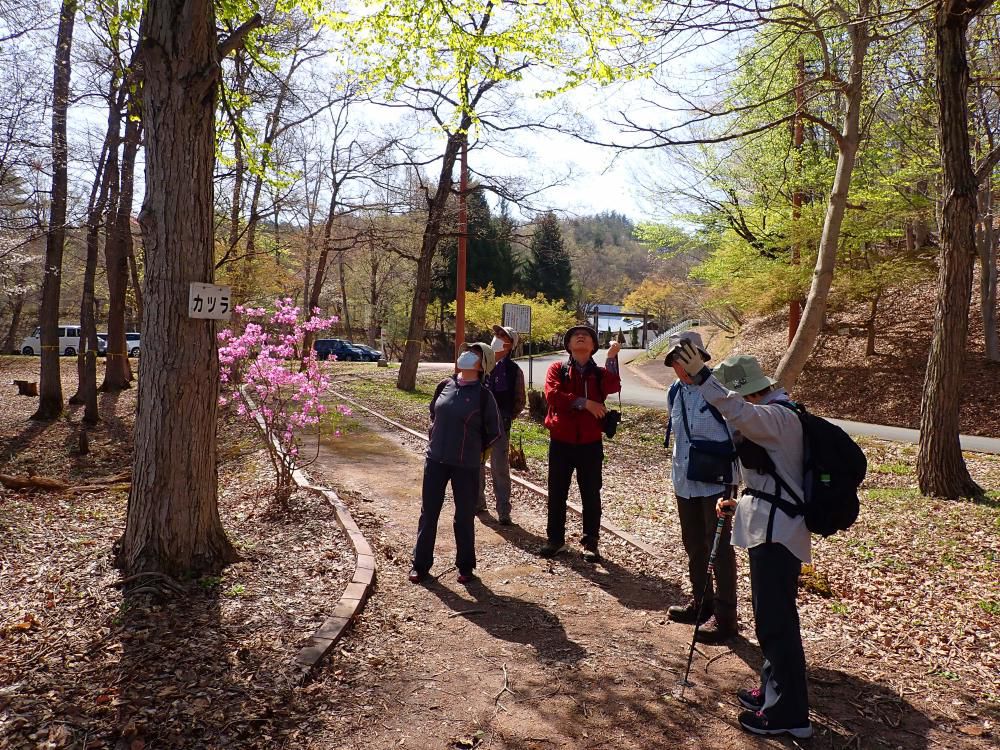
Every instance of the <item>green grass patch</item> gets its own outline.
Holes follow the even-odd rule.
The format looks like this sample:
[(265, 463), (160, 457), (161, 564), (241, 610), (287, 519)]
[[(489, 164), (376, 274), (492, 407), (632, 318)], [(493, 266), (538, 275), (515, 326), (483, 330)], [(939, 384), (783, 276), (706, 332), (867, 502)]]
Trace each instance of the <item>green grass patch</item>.
[(517, 447), (523, 447), (526, 458), (542, 461), (547, 460), (548, 453), (549, 435), (544, 426), (529, 419), (520, 418), (514, 421), (511, 431), (511, 443)]
[(986, 599), (977, 602), (977, 606), (985, 613), (994, 616), (1000, 617), (1000, 600)]
[(910, 475), (914, 473), (914, 469), (910, 465), (900, 462), (889, 462), (891, 463), (877, 464), (872, 467), (872, 471), (876, 473), (900, 476)]
[(845, 616), (849, 614), (849, 609), (848, 605), (842, 602), (838, 601), (831, 601), (830, 604), (830, 608), (832, 612), (836, 614), (841, 616)]

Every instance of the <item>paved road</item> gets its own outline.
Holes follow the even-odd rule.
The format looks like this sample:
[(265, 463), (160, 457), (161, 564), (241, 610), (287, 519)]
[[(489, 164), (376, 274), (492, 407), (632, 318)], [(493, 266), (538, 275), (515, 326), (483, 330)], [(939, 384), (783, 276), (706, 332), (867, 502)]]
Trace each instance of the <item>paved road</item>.
[[(621, 367), (623, 386), (621, 395), (623, 403), (666, 410), (665, 388), (654, 388), (634, 373), (630, 367)], [(848, 420), (830, 419), (851, 435), (866, 436), (898, 442), (916, 444), (919, 440), (919, 430), (898, 427), (868, 424)], [(983, 453), (1000, 454), (1000, 439), (986, 437), (961, 435), (961, 445), (963, 450)], [(534, 373), (535, 387), (540, 388), (543, 382), (546, 369), (554, 361), (561, 361), (565, 354), (534, 358)], [(642, 350), (633, 350), (625, 349), (620, 356), (620, 362), (624, 365), (642, 354)], [(599, 364), (603, 364), (605, 351), (601, 350), (595, 357)], [(519, 360), (520, 365), (527, 371), (527, 360)]]

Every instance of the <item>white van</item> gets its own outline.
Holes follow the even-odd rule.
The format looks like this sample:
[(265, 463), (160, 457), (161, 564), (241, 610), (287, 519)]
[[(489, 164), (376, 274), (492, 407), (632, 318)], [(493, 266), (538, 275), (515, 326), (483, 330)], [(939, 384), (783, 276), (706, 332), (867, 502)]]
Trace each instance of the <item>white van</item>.
[[(81, 330), (79, 326), (60, 326), (58, 330), (59, 336), (59, 351), (61, 355), (74, 356), (79, 351)], [(23, 339), (20, 349), (21, 353), (29, 356), (41, 353), (40, 327), (36, 327), (31, 335)], [(102, 353), (106, 347), (106, 343), (99, 338), (98, 345), (98, 354)]]

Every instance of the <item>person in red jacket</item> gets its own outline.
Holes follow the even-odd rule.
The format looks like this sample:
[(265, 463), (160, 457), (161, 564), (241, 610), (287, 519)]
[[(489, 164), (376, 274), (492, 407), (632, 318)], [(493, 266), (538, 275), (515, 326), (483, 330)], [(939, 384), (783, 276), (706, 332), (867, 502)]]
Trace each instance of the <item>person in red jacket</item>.
[(621, 346), (618, 342), (612, 343), (607, 354), (607, 368), (598, 366), (592, 358), (599, 348), (598, 332), (587, 324), (569, 328), (564, 337), (564, 347), (571, 354), (567, 362), (554, 362), (547, 370), (544, 389), (548, 409), (544, 424), (550, 433), (548, 477), (548, 507), (547, 540), (539, 552), (544, 557), (553, 557), (565, 549), (565, 533), (567, 501), (572, 475), (575, 469), (582, 500), (584, 559), (593, 562), (599, 561), (598, 545), (600, 528), (603, 451), (603, 421), (606, 411), (604, 403), (607, 396), (621, 390), (617, 356)]

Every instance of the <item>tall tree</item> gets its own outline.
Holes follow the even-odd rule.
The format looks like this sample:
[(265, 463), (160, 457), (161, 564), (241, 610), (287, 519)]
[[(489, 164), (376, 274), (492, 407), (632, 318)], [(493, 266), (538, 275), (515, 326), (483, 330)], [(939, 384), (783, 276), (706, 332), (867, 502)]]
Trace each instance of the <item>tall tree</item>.
[(992, 0), (937, 0), (934, 18), (935, 40), (935, 66), (942, 168), (941, 251), (933, 337), (926, 370), (920, 420), (920, 438), (917, 471), (920, 489), (925, 494), (950, 498), (979, 496), (983, 491), (971, 478), (961, 452), (959, 408), (968, 332), (968, 321), (976, 244), (975, 229), (979, 181), (972, 163), (969, 133), (967, 34), (970, 21), (992, 4)]
[(568, 304), (572, 298), (572, 274), (570, 257), (565, 247), (558, 218), (553, 211), (544, 214), (538, 222), (534, 230), (530, 246), (531, 253), (525, 275), (524, 283), (531, 295), (542, 293), (548, 300), (561, 300)]
[[(622, 63), (622, 47), (639, 37), (633, 21), (633, 11), (654, 7), (648, 0), (571, 0), (559, 3), (499, 3), (494, 0), (462, 0), (421, 4), (418, 13), (409, 0), (362, 0), (355, 14), (333, 18), (329, 25), (350, 42), (343, 46), (351, 58), (350, 66), (362, 66), (370, 83), (390, 82), (389, 101), (402, 92), (425, 97), (415, 108), (434, 117), (445, 138), (436, 187), (428, 187), (424, 192), (427, 205), (427, 218), (416, 274), (408, 333), (396, 387), (412, 391), (421, 352), (432, 276), (432, 263), (441, 236), (456, 158), (472, 127), (493, 128), (481, 111), (491, 91), (513, 82), (526, 83), (525, 71), (536, 66), (546, 69), (543, 93), (554, 94), (590, 80), (606, 83), (635, 71), (635, 67)], [(501, 104), (496, 111), (510, 112)]]
[(210, 0), (150, 0), (144, 12), (140, 59), (143, 72), (142, 116), (146, 127), (146, 195), (140, 217), (145, 255), (146, 281), (133, 461), (133, 474), (119, 564), (127, 576), (156, 571), (176, 576), (215, 573), (237, 557), (220, 522), (217, 500), (216, 435), (219, 380), (215, 323), (187, 317), (188, 286), (193, 282), (214, 282), (214, 225), (213, 176), (215, 157), (215, 111), (220, 59), (239, 45), (244, 35), (261, 21), (257, 15), (220, 43), (217, 39), (214, 3)]
[(41, 333), (41, 351), (39, 405), (31, 419), (48, 420), (58, 418), (64, 409), (60, 370), (60, 350), (58, 333), (63, 252), (65, 242), (68, 190), (67, 116), (69, 101), (71, 70), (71, 52), (77, 4), (75, 0), (62, 0), (54, 63), (52, 106), (52, 183), (40, 317)]

